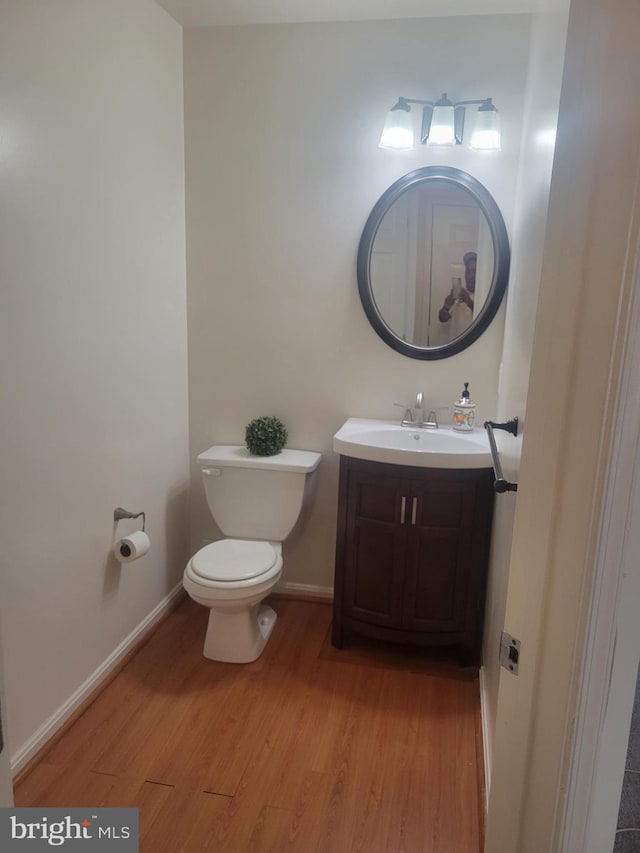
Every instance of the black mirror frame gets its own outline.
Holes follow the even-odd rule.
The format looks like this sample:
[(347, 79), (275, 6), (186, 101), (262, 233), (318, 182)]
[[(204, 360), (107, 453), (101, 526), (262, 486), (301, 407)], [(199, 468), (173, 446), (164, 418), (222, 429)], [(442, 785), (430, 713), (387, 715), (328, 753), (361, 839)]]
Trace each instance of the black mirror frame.
[[(501, 213), (494, 199), (481, 183), (466, 172), (452, 167), (431, 166), (415, 170), (405, 175), (389, 187), (378, 200), (367, 219), (359, 245), (357, 260), (357, 277), (359, 294), (366, 315), (377, 334), (391, 347), (398, 352), (415, 359), (434, 360), (445, 358), (461, 352), (478, 339), (485, 331), (495, 316), (505, 294), (509, 276), (510, 252), (507, 230)], [(493, 243), (494, 255), (494, 267), (493, 276), (487, 299), (480, 312), (465, 332), (449, 343), (435, 347), (418, 347), (399, 338), (384, 321), (377, 308), (372, 292), (370, 276), (371, 255), (376, 234), (384, 216), (395, 201), (412, 186), (438, 180), (448, 182), (466, 190), (473, 197), (484, 214), (488, 223)]]

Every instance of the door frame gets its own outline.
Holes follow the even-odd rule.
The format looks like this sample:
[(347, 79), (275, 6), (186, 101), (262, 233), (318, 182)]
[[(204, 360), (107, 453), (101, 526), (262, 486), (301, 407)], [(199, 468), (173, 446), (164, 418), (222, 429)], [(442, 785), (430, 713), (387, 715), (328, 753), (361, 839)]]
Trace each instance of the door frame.
[(505, 630), (522, 641), (518, 677), (502, 670), (499, 683), (485, 851), (489, 853), (549, 853), (559, 851), (570, 801), (576, 729), (584, 679), (590, 677), (585, 652), (611, 474), (610, 467), (619, 424), (614, 420), (622, 400), (631, 390), (622, 381), (640, 230), (638, 179), (640, 164), (640, 113), (629, 108), (622, 93), (640, 85), (640, 56), (634, 43), (639, 11), (636, 0), (572, 0), (534, 340), (508, 583)]
[(612, 454), (609, 481), (607, 487), (585, 650), (584, 670), (561, 840), (561, 853), (600, 853), (613, 849), (640, 658), (640, 562), (637, 556), (640, 551), (640, 387), (637, 378), (640, 374), (640, 268), (636, 262), (635, 281), (622, 383), (623, 392), (614, 419), (619, 426)]

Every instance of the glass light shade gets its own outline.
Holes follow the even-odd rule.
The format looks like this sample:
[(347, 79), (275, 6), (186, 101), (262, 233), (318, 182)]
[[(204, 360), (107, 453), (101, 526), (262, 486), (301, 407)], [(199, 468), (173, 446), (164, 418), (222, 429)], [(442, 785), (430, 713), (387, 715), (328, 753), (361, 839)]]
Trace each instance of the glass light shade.
[(471, 149), (490, 151), (501, 151), (500, 121), (498, 112), (494, 109), (490, 110), (479, 109), (476, 115), (476, 120), (474, 129), (469, 144)]
[(454, 105), (446, 106), (440, 106), (436, 105), (433, 109), (432, 117), (428, 135), (427, 144), (431, 146), (453, 146), (455, 142)]
[(400, 108), (390, 110), (387, 114), (379, 145), (382, 148), (398, 150), (413, 148), (414, 140), (413, 118), (410, 110)]

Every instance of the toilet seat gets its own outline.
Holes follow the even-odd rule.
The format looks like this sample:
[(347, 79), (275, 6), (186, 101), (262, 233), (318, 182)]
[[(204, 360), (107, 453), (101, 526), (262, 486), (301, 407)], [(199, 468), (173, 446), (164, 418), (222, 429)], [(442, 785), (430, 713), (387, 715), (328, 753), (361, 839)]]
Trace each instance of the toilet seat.
[(198, 551), (191, 560), (191, 567), (195, 575), (205, 581), (233, 583), (258, 578), (273, 569), (280, 556), (269, 542), (231, 539), (225, 539), (207, 545)]

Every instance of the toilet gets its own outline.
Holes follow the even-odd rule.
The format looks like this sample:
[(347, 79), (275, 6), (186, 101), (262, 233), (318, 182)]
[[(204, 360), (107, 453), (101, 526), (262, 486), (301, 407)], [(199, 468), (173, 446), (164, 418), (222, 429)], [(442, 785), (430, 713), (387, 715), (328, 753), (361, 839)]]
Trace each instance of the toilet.
[(210, 609), (203, 653), (208, 659), (233, 663), (246, 663), (256, 660), (263, 651), (277, 618), (275, 610), (261, 603), (283, 575), (282, 543), (299, 529), (314, 491), (315, 473), (321, 458), (320, 453), (288, 449), (269, 457), (251, 456), (245, 446), (216, 445), (199, 455), (198, 459), (210, 511), (225, 538), (204, 546), (190, 560), (184, 572), (183, 586), (193, 600)]

